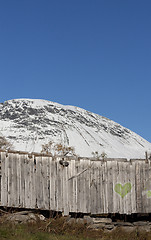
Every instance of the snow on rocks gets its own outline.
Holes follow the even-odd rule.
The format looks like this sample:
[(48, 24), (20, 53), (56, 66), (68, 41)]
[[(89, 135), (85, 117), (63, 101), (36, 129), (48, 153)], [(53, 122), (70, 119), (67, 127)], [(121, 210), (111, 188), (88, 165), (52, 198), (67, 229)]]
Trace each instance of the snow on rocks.
[(20, 151), (37, 152), (41, 152), (42, 148), (42, 145), (51, 141), (57, 144), (61, 144), (64, 146), (71, 146), (75, 148), (75, 153), (81, 157), (92, 157), (92, 152), (97, 152), (100, 156), (104, 151), (107, 157), (116, 158), (145, 158), (145, 151), (151, 151), (151, 143), (150, 143), (135, 133), (115, 122), (109, 119), (74, 106), (66, 106), (49, 101), (37, 99), (13, 99), (0, 104), (0, 134), (13, 144), (14, 150)]

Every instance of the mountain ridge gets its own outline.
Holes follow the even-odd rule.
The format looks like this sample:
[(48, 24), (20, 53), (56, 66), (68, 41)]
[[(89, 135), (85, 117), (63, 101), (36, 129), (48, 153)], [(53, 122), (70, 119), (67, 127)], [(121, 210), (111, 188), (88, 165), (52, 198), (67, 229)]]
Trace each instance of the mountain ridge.
[(50, 101), (41, 99), (31, 99), (22, 98), (18, 99), (14, 99), (3, 102), (5, 103), (0, 103), (0, 133), (14, 145), (14, 149), (16, 150), (32, 152), (40, 152), (42, 149), (41, 145), (50, 142), (59, 143), (66, 146), (73, 146), (77, 155), (84, 157), (88, 157), (92, 156), (92, 152), (98, 151), (100, 153), (105, 152), (108, 157), (145, 158), (145, 151), (151, 150), (151, 143), (132, 131), (109, 119), (76, 106), (64, 105)]

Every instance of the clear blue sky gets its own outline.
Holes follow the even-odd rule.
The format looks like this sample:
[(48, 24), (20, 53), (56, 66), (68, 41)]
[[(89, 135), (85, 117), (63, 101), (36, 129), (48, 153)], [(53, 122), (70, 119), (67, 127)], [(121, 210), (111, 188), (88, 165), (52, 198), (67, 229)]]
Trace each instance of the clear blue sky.
[(44, 99), (65, 104), (77, 106), (81, 107), (111, 119), (134, 131), (151, 142), (151, 0), (90, 0), (0, 0), (0, 85), (1, 89), (0, 102), (11, 99), (18, 98), (31, 98)]

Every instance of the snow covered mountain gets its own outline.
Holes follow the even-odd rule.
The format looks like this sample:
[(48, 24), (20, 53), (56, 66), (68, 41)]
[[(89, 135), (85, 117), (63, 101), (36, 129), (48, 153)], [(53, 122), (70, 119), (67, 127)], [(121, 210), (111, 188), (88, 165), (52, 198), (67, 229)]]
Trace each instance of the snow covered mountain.
[(151, 144), (141, 137), (128, 129), (123, 127), (115, 122), (106, 118), (74, 106), (66, 106), (46, 100), (26, 99), (17, 99), (13, 100), (10, 100), (0, 104), (0, 134), (7, 138), (13, 145), (15, 150), (34, 152), (40, 152), (42, 144), (48, 143), (50, 141), (67, 146), (73, 146), (77, 155), (87, 157), (92, 157), (92, 152), (98, 151), (100, 153), (105, 152), (109, 158), (110, 157), (144, 158), (145, 151), (151, 150)]

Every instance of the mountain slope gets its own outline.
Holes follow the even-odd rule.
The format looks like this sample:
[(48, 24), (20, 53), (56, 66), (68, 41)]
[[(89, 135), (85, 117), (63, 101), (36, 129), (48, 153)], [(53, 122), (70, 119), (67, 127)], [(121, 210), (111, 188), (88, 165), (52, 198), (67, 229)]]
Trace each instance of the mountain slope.
[(60, 143), (67, 146), (74, 146), (77, 154), (81, 156), (92, 156), (92, 152), (97, 151), (101, 154), (104, 150), (108, 157), (144, 158), (144, 154), (146, 150), (151, 150), (151, 144), (137, 134), (106, 118), (77, 107), (71, 106), (66, 106), (56, 103), (50, 101), (33, 99), (13, 99), (0, 104), (0, 133), (4, 136), (14, 145), (14, 149), (23, 151), (36, 152), (41, 152), (41, 145), (52, 141), (56, 143)]

